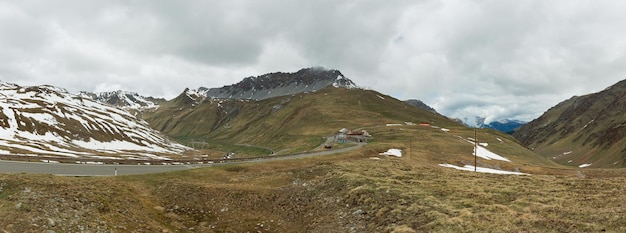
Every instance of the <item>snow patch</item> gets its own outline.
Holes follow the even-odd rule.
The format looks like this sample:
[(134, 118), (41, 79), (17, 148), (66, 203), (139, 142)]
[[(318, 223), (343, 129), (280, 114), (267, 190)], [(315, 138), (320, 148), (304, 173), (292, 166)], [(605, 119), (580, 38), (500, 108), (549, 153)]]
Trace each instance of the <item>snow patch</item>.
[(591, 166), (593, 164), (583, 164), (579, 165), (579, 168), (583, 168)]
[(590, 121), (581, 128), (584, 129), (590, 124), (595, 121), (593, 120)]
[[(514, 175), (529, 175), (526, 173), (517, 172), (511, 171), (507, 171), (501, 170), (482, 167), (476, 167), (476, 172), (485, 173), (497, 174)], [(472, 173), (475, 169), (474, 166), (468, 165), (463, 166), (465, 167), (460, 167), (455, 165), (447, 164), (439, 164), (439, 166), (450, 168), (453, 168), (458, 170), (467, 171), (472, 171)]]
[(510, 162), (510, 160), (504, 157), (492, 152), (485, 148), (481, 146), (477, 146), (477, 152), (476, 154), (476, 149), (472, 155), (476, 155), (478, 157), (489, 160), (498, 160), (503, 161)]
[(385, 155), (398, 157), (402, 157), (402, 153), (400, 149), (395, 149), (391, 148), (393, 149), (388, 149), (388, 151), (381, 153), (379, 154), (381, 155)]
[[(510, 160), (504, 157), (490, 151), (482, 146), (483, 144), (484, 143), (479, 143), (479, 145), (475, 147), (474, 151), (473, 151), (472, 155), (476, 155), (478, 157), (489, 160), (499, 160), (503, 161), (510, 162)], [(468, 138), (467, 142), (473, 144), (474, 146), (473, 138)], [(476, 150), (477, 147), (477, 152)]]

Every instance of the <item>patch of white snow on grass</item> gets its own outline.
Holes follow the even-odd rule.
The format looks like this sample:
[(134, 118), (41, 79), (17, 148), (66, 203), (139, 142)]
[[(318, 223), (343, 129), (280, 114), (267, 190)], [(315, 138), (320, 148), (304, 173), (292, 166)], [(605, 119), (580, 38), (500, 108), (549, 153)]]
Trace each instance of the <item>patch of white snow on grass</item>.
[(402, 157), (402, 153), (400, 149), (390, 149), (387, 151), (379, 154), (381, 155), (385, 155), (398, 157)]
[(583, 164), (579, 165), (579, 168), (583, 168), (591, 166), (593, 164)]
[[(514, 175), (529, 175), (526, 173), (517, 172), (511, 171), (507, 171), (482, 167), (476, 167), (476, 171), (478, 172), (485, 173), (497, 174)], [(439, 166), (457, 169), (457, 170), (468, 171), (474, 171), (474, 166), (468, 165), (463, 166), (465, 167), (460, 167), (455, 165), (447, 164), (439, 164)]]
[(477, 156), (484, 159), (491, 160), (499, 160), (503, 161), (510, 162), (510, 160), (497, 154), (490, 151), (482, 146), (477, 146), (477, 154), (474, 150), (473, 156), (476, 153), (476, 157)]

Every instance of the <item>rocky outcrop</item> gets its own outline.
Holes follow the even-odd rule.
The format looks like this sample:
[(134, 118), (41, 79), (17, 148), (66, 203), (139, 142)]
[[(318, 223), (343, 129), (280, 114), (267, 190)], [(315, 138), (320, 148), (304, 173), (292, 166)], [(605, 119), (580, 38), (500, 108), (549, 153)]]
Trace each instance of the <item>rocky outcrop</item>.
[(329, 86), (340, 88), (357, 88), (354, 82), (347, 78), (339, 70), (329, 70), (317, 67), (318, 68), (310, 68), (302, 69), (294, 73), (290, 73), (276, 72), (254, 77), (249, 77), (245, 78), (239, 83), (218, 88), (206, 88), (202, 87), (196, 90), (189, 90), (194, 93), (200, 93), (207, 97), (226, 99), (240, 99), (261, 100), (279, 96), (285, 96), (308, 92), (313, 92)]

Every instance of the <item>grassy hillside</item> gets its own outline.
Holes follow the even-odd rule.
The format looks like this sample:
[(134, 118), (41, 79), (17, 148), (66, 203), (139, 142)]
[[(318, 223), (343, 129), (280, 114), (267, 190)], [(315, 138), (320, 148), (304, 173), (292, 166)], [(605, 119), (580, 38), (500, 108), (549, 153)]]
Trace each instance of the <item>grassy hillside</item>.
[(626, 79), (598, 93), (572, 98), (557, 105), (546, 112), (539, 118), (518, 129), (513, 135), (523, 143), (537, 152), (560, 163), (575, 166), (583, 164), (591, 164), (595, 167), (626, 167), (626, 115), (624, 111), (626, 107)]
[[(626, 197), (626, 170), (608, 170), (586, 169), (579, 171), (561, 168), (523, 148), (506, 135), (487, 130), (478, 131), (479, 142), (489, 142), (488, 148), (513, 162), (478, 161), (482, 165), (499, 166), (504, 170), (518, 169), (532, 176), (500, 175), (467, 172), (441, 167), (439, 163), (461, 164), (472, 159), (470, 143), (461, 139), (473, 136), (473, 131), (462, 127), (451, 127), (449, 132), (426, 126), (374, 126), (368, 129), (377, 138), (365, 147), (348, 153), (302, 159), (242, 164), (231, 164), (172, 173), (117, 177), (62, 177), (20, 174), (0, 176), (0, 230), (8, 232), (40, 232), (50, 230), (62, 232), (320, 232), (563, 232), (625, 231), (625, 206), (620, 204)], [(403, 148), (404, 157), (383, 156), (378, 154), (390, 148)]]
[(178, 140), (189, 145), (190, 141), (203, 141), (217, 146), (213, 148), (223, 148), (227, 140), (232, 144), (246, 144), (268, 148), (285, 153), (311, 150), (324, 142), (323, 137), (331, 135), (343, 128), (351, 129), (384, 125), (388, 123), (421, 122), (435, 123), (443, 127), (456, 127), (457, 124), (440, 115), (409, 106), (401, 101), (374, 91), (328, 87), (317, 92), (280, 97), (259, 101), (225, 100), (216, 100), (206, 99), (198, 104), (183, 94), (175, 99), (164, 104), (155, 112), (145, 114), (145, 118), (153, 127)]

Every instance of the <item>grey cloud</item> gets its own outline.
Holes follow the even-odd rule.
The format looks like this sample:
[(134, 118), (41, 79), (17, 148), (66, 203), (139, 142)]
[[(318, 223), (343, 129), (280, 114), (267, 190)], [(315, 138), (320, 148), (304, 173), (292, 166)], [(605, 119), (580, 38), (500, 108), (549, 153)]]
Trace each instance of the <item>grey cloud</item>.
[(288, 0), (232, 1), (206, 1), (200, 0), (178, 1), (66, 1), (0, 1), (0, 79), (25, 85), (50, 84), (61, 86), (71, 91), (88, 90), (126, 89), (148, 95), (173, 97), (187, 87), (195, 88), (199, 86), (215, 87), (234, 83), (247, 76), (277, 71), (295, 71), (300, 68), (319, 65), (340, 70), (358, 84), (403, 99), (418, 98), (445, 114), (455, 117), (478, 115), (489, 119), (508, 118), (532, 119), (553, 105), (572, 96), (598, 91), (626, 77), (622, 68), (626, 61), (626, 31), (621, 29), (626, 22), (623, 12), (626, 2), (573, 0), (569, 1), (440, 1), (434, 0), (412, 1), (292, 1)]

